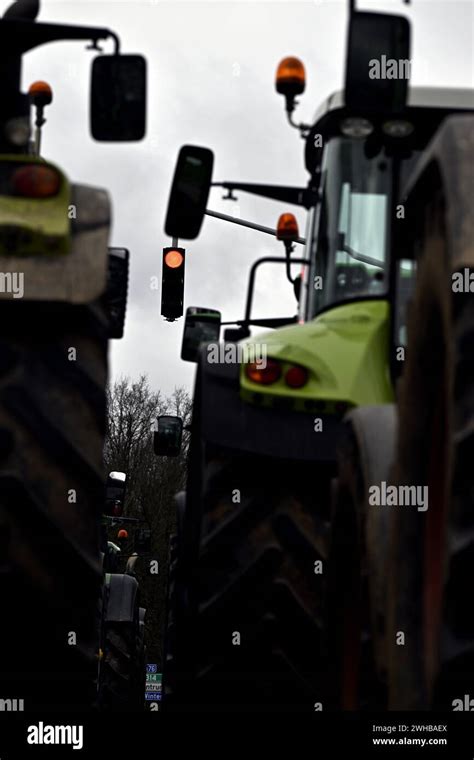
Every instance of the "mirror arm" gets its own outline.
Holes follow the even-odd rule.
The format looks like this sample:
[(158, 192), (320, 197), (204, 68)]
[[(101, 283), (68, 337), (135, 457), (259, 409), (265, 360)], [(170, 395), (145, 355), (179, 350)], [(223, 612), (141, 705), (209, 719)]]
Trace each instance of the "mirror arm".
[[(308, 210), (313, 207), (318, 203), (319, 199), (318, 192), (310, 187), (299, 187), (232, 182), (213, 182), (210, 187), (222, 187), (227, 191), (227, 195), (223, 196), (223, 199), (237, 200), (232, 191), (240, 191), (274, 200), (281, 201), (285, 203), (302, 206)], [(311, 129), (305, 126), (304, 129)]]
[(230, 326), (235, 325), (244, 327), (249, 326), (276, 327), (283, 326), (297, 322), (298, 317), (295, 315), (290, 317), (281, 317), (256, 319), (244, 320), (246, 319), (221, 322), (221, 326)]
[[(236, 218), (232, 216), (213, 211), (207, 209), (204, 213), (208, 216), (249, 228), (253, 229), (257, 231), (272, 235), (275, 238), (277, 233), (275, 229), (267, 227), (245, 220)], [(305, 246), (306, 238), (299, 237), (294, 241)]]
[(0, 45), (2, 58), (22, 55), (30, 50), (47, 43), (56, 41), (89, 40), (97, 45), (98, 40), (112, 38), (115, 45), (115, 54), (120, 54), (120, 40), (116, 33), (106, 28), (69, 25), (35, 22), (13, 19), (0, 19)]

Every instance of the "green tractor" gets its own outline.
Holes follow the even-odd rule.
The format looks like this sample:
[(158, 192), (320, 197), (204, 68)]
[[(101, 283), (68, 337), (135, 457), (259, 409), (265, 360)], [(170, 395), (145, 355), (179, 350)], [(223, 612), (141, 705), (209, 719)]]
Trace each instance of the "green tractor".
[[(466, 151), (456, 167), (465, 177), (472, 155), (466, 124), (472, 125), (472, 91), (408, 88), (409, 25), (405, 17), (355, 11), (351, 4), (345, 90), (328, 98), (310, 125), (294, 123), (295, 97), (304, 90), (304, 69), (297, 59), (284, 59), (277, 72), (277, 90), (285, 96), (288, 119), (304, 135), (308, 186), (301, 188), (228, 182), (218, 183), (231, 193), (243, 191), (308, 208), (306, 240), (301, 241), (293, 225), (284, 220), (276, 235), (285, 242), (287, 271), (299, 300), (299, 316), (274, 321), (275, 330), (238, 343), (241, 359), (225, 361), (211, 358), (221, 319), (209, 309), (191, 309), (185, 328), (185, 358), (191, 358), (203, 324), (197, 369), (186, 497), (180, 501), (167, 641), (164, 705), (170, 710), (296, 710), (414, 707), (419, 680), (411, 686), (410, 699), (399, 684), (403, 671), (394, 654), (401, 617), (412, 626), (410, 646), (398, 648), (397, 657), (409, 656), (414, 680), (423, 667), (419, 639), (420, 576), (413, 526), (405, 528), (410, 539), (406, 561), (403, 531), (389, 532), (389, 507), (377, 507), (368, 521), (363, 509), (368, 487), (399, 476), (401, 484), (423, 485), (422, 469), (408, 469), (407, 451), (425, 461), (432, 441), (428, 422), (434, 413), (441, 367), (450, 367), (448, 347), (456, 329), (467, 353), (471, 326), (465, 301), (458, 314), (431, 322), (425, 304), (438, 298), (427, 290), (430, 273), (420, 285), (420, 248), (433, 234), (446, 241), (440, 177), (448, 166), (433, 172), (433, 144), (443, 145), (445, 155)], [(224, 216), (205, 209), (211, 185), (213, 156), (210, 150), (188, 146), (181, 149), (173, 181), (165, 229), (174, 240), (196, 238), (205, 215)], [(403, 428), (397, 444), (395, 403), (399, 382), (405, 390), (403, 415), (423, 416), (424, 425)], [(373, 62), (405, 65), (401, 76), (370, 76)], [(293, 244), (305, 242), (301, 280), (291, 277)], [(437, 568), (437, 627), (431, 635), (431, 679), (437, 668), (438, 651), (432, 640), (440, 629), (439, 572)], [(411, 304), (417, 304), (416, 339), (425, 346), (422, 364), (411, 340)], [(429, 257), (440, 286), (451, 292), (435, 250)], [(466, 206), (449, 202), (452, 226), (467, 218)], [(249, 308), (238, 329), (244, 337), (253, 322)], [(430, 217), (417, 213), (431, 193), (434, 199)], [(407, 570), (403, 578), (385, 565), (388, 557)], [(454, 368), (445, 378), (444, 392), (453, 393)], [(439, 455), (447, 444), (443, 427), (436, 438)], [(433, 353), (433, 331), (446, 349)], [(358, 419), (367, 423), (365, 436), (358, 436)], [(473, 252), (464, 233), (464, 260)], [(424, 707), (433, 704), (432, 691), (424, 693)], [(431, 392), (423, 396), (428, 372)], [(449, 189), (454, 192), (457, 182), (451, 174)]]
[[(145, 128), (145, 59), (121, 54), (119, 37), (109, 29), (36, 22), (39, 3), (18, 0), (0, 18), (0, 79), (2, 86), (2, 110), (0, 120), (0, 335), (0, 537), (1, 594), (4, 622), (0, 636), (0, 676), (3, 697), (24, 699), (25, 710), (89, 710), (97, 698), (100, 616), (103, 576), (100, 549), (100, 528), (105, 488), (103, 460), (108, 337), (118, 337), (123, 327), (127, 253), (122, 249), (108, 249), (111, 203), (107, 191), (71, 183), (62, 170), (39, 156), (39, 140), (44, 108), (51, 95), (44, 83), (35, 83), (28, 96), (20, 90), (22, 56), (30, 50), (55, 40), (83, 40), (100, 52), (99, 41), (111, 39), (116, 49), (112, 55), (98, 55), (93, 62), (91, 96), (91, 133), (96, 140), (140, 140)], [(36, 137), (31, 141), (30, 103), (37, 108)]]

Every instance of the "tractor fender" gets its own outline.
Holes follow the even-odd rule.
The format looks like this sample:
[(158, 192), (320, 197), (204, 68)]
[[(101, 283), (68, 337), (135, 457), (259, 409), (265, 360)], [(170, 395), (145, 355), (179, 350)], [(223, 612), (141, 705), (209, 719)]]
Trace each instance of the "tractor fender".
[(106, 594), (107, 601), (105, 613), (105, 621), (118, 623), (125, 622), (133, 622), (136, 618), (136, 608), (138, 596), (138, 581), (133, 577), (126, 574), (108, 574), (106, 578), (107, 596)]
[(390, 482), (391, 470), (395, 455), (397, 432), (397, 410), (394, 404), (360, 407), (347, 414), (345, 419), (351, 426), (356, 437), (365, 495), (363, 522), (365, 534), (366, 557), (376, 662), (378, 671), (382, 673), (385, 661), (385, 632), (390, 525), (391, 520), (389, 507), (373, 507), (368, 505), (368, 488), (373, 485), (380, 485), (383, 481)]
[[(207, 360), (206, 349), (202, 348), (196, 376), (194, 400), (200, 407), (201, 436), (205, 442), (250, 454), (286, 459), (335, 462), (337, 458), (337, 443), (343, 428), (343, 421), (329, 414), (299, 412), (278, 408), (263, 408), (243, 401), (240, 396), (240, 364), (211, 363)], [(315, 434), (315, 417), (322, 421), (324, 435)]]
[[(111, 205), (108, 193), (102, 189), (81, 185), (71, 185), (70, 203), (75, 215), (71, 219), (71, 238), (70, 249), (66, 254), (56, 255), (51, 254), (23, 257), (0, 255), (0, 271), (7, 273), (16, 273), (20, 267), (23, 274), (24, 289), (23, 301), (47, 301), (74, 304), (87, 304), (94, 301), (105, 292), (107, 284), (108, 258), (108, 247), (111, 218)], [(0, 300), (11, 298), (9, 293), (0, 292)]]
[(449, 115), (439, 128), (430, 144), (417, 163), (408, 178), (403, 192), (406, 214), (402, 225), (396, 227), (397, 249), (406, 251), (409, 257), (415, 245), (424, 238), (424, 211), (430, 199), (442, 190), (444, 202), (446, 206), (446, 217), (449, 221), (446, 227), (446, 240), (452, 271), (459, 271), (464, 267), (468, 268), (474, 266), (474, 216), (471, 208), (474, 189), (472, 166), (472, 157), (474, 149), (474, 115), (470, 113)]

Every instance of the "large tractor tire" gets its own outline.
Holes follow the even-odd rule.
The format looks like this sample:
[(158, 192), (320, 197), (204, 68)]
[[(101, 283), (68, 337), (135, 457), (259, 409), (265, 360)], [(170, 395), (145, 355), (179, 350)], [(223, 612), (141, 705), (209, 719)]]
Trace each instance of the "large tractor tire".
[(315, 465), (259, 458), (205, 444), (199, 436), (199, 411), (195, 406), (184, 524), (180, 533), (173, 591), (174, 605), (173, 653), (166, 663), (165, 682), (168, 709), (183, 711), (314, 711), (324, 706), (325, 670), (321, 632), (324, 568), (316, 564), (325, 560), (326, 524), (318, 517), (315, 503), (328, 504), (329, 476)]
[[(98, 624), (96, 612), (102, 577), (99, 559), (98, 528), (103, 495), (102, 449), (105, 427), (106, 329), (105, 316), (99, 305), (72, 313), (44, 305), (2, 304), (0, 308), (2, 370), (0, 380), (0, 414), (1, 464), (0, 477), (1, 595), (5, 623), (0, 634), (0, 669), (2, 685), (7, 681), (14, 692), (23, 696), (28, 709), (68, 705), (75, 708), (92, 704), (98, 648)], [(68, 361), (68, 352), (72, 346), (77, 352), (77, 362)]]
[(109, 622), (104, 625), (103, 651), (100, 670), (100, 705), (102, 710), (112, 712), (139, 712), (143, 710), (145, 683), (144, 673), (145, 669), (145, 657), (144, 630), (138, 618), (132, 623), (123, 623)]
[(384, 710), (387, 702), (386, 685), (387, 668), (385, 635), (386, 615), (387, 554), (389, 542), (389, 507), (369, 504), (369, 488), (388, 481), (393, 461), (396, 432), (396, 415), (394, 405), (360, 407), (346, 415), (345, 430), (340, 443), (338, 476), (333, 485), (333, 504), (327, 576), (326, 633), (330, 674), (331, 704), (335, 709), (352, 710)]
[[(74, 197), (81, 217), (74, 235), (73, 250), (62, 260), (52, 258), (16, 260), (5, 257), (3, 269), (16, 267), (25, 272), (25, 299), (0, 301), (0, 590), (3, 623), (0, 632), (0, 679), (3, 697), (24, 698), (24, 710), (81, 710), (90, 708), (95, 699), (99, 643), (99, 605), (102, 581), (99, 540), (99, 526), (104, 497), (104, 476), (102, 458), (105, 429), (105, 400), (108, 320), (102, 295), (105, 284), (109, 206), (107, 196), (100, 191), (77, 188)], [(94, 269), (95, 279), (87, 279), (88, 262)]]
[[(405, 206), (410, 210), (408, 247), (418, 254), (418, 274), (408, 327), (408, 352), (399, 394), (399, 430), (394, 483), (428, 487), (428, 510), (420, 511), (413, 507), (394, 509), (390, 563), (390, 610), (387, 640), (389, 648), (389, 704), (392, 709), (453, 709), (454, 701), (474, 692), (474, 616), (469, 584), (474, 576), (474, 499), (472, 466), (474, 450), (474, 299), (471, 291), (453, 292), (453, 272), (474, 271), (474, 216), (472, 212), (474, 134), (472, 117), (453, 117), (445, 121), (413, 182)], [(404, 646), (399, 645), (403, 632)]]

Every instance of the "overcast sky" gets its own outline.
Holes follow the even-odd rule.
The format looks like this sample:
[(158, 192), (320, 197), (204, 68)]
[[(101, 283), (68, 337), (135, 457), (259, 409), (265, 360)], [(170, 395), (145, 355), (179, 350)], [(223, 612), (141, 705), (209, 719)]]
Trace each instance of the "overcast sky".
[[(48, 79), (54, 90), (54, 104), (48, 109), (42, 155), (60, 165), (72, 180), (108, 188), (114, 205), (111, 244), (131, 250), (131, 278), (125, 338), (111, 344), (111, 376), (148, 374), (154, 388), (169, 393), (175, 385), (192, 386), (194, 367), (179, 360), (183, 319), (168, 324), (160, 317), (160, 293), (150, 287), (152, 277), (161, 278), (161, 247), (170, 244), (163, 231), (168, 192), (179, 147), (186, 142), (209, 146), (215, 151), (214, 179), (296, 184), (306, 184), (302, 139), (285, 122), (283, 99), (273, 90), (277, 61), (290, 54), (300, 57), (306, 65), (307, 87), (296, 116), (307, 122), (325, 97), (342, 86), (347, 20), (347, 0), (217, 2), (144, 0), (43, 0), (39, 20), (107, 26), (119, 33), (123, 52), (145, 54), (149, 73), (148, 128), (144, 142), (114, 145), (95, 143), (89, 135), (88, 106), (90, 59), (95, 55), (76, 42), (50, 44), (27, 55), (23, 72), (24, 90), (35, 79)], [(260, 255), (282, 255), (281, 245), (269, 236), (207, 218), (198, 239), (187, 243), (185, 306), (200, 305), (222, 309), (225, 319), (242, 318), (249, 265)], [(474, 87), (474, 7), (471, 1), (414, 0), (408, 7), (401, 1), (359, 2), (357, 7), (405, 13), (412, 21), (413, 85)], [(241, 194), (237, 204), (222, 201), (219, 188), (213, 190), (208, 207), (274, 227), (281, 211), (295, 212), (303, 235), (306, 215), (291, 207)], [(269, 268), (260, 274), (254, 316), (293, 314), (296, 305), (282, 268)], [(11, 3), (0, 0), (1, 12)]]

